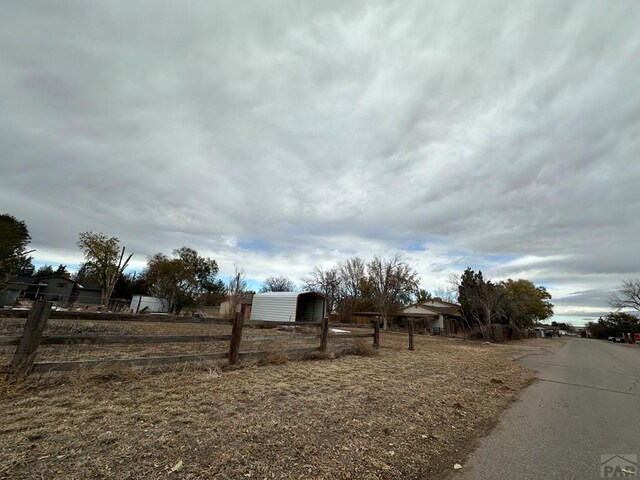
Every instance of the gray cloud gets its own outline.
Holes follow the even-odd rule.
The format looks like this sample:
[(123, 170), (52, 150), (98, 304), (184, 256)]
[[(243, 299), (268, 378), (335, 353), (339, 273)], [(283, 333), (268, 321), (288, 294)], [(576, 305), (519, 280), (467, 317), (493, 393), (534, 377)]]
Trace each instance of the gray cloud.
[(78, 231), (92, 229), (117, 235), (143, 260), (145, 255), (189, 244), (219, 259), (224, 271), (238, 257), (256, 280), (275, 272), (295, 276), (350, 254), (366, 254), (408, 248), (429, 288), (444, 284), (449, 273), (474, 264), (499, 278), (518, 274), (546, 284), (564, 306), (604, 307), (601, 296), (570, 296), (570, 291), (614, 289), (624, 277), (640, 275), (640, 257), (637, 253), (640, 163), (640, 32), (640, 6), (634, 2), (484, 2), (480, 7), (461, 2), (327, 2), (301, 5), (295, 2), (252, 2), (239, 5), (205, 2), (169, 5), (111, 2), (92, 4), (67, 1), (65, 9), (31, 1), (0, 5), (0, 92), (4, 101), (0, 116), (0, 206), (28, 222), (41, 260), (78, 259), (74, 246)]

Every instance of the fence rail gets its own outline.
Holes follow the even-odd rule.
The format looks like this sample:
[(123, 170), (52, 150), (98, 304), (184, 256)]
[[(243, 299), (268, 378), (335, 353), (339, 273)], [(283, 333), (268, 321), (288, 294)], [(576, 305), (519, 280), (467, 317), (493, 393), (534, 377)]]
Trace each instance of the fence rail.
[[(159, 323), (165, 322), (172, 323), (190, 323), (220, 325), (231, 325), (231, 321), (226, 319), (194, 317), (187, 317), (164, 314), (127, 314), (103, 312), (79, 312), (59, 310), (60, 311), (52, 310), (49, 317), (51, 319), (78, 320), (78, 321), (89, 320), (128, 322)], [(17, 310), (0, 310), (0, 317), (6, 319), (19, 318), (28, 318), (31, 310)]]
[(228, 353), (224, 352), (216, 353), (193, 355), (164, 356), (160, 357), (147, 357), (127, 359), (86, 360), (80, 361), (50, 362), (43, 362), (35, 363), (32, 368), (31, 372), (67, 371), (84, 368), (122, 365), (133, 366), (155, 366), (196, 361), (223, 359), (228, 358)]
[[(132, 335), (81, 335), (50, 336), (42, 337), (39, 345), (65, 345), (88, 344), (104, 345), (119, 344), (151, 344), (174, 343), (185, 343), (208, 342), (231, 340), (231, 335), (218, 335), (160, 336)], [(18, 345), (22, 336), (0, 336), (0, 346)]]
[[(379, 325), (376, 321), (373, 326), (373, 333), (353, 333), (331, 332), (327, 317), (321, 322), (293, 323), (289, 322), (245, 321), (241, 314), (237, 314), (232, 324), (228, 321), (217, 319), (203, 319), (195, 317), (174, 317), (163, 315), (130, 315), (102, 313), (51, 311), (52, 302), (36, 301), (30, 311), (11, 311), (9, 316), (4, 312), (0, 313), (5, 318), (27, 318), (21, 335), (0, 336), (0, 346), (17, 346), (9, 371), (10, 378), (36, 372), (63, 371), (109, 365), (151, 366), (208, 360), (227, 359), (232, 366), (242, 358), (268, 355), (273, 352), (263, 351), (240, 352), (244, 326), (254, 327), (303, 326), (319, 327), (319, 334), (295, 333), (291, 338), (298, 340), (319, 340), (319, 347), (297, 348), (282, 350), (289, 355), (304, 355), (310, 353), (343, 350), (340, 346), (329, 347), (329, 339), (373, 338), (373, 348), (379, 348)], [(228, 352), (117, 359), (85, 360), (57, 362), (34, 362), (39, 345), (114, 345), (119, 344), (130, 345), (184, 343), (201, 343), (204, 342), (228, 342), (229, 346)], [(186, 323), (202, 325), (224, 325), (232, 327), (231, 334), (209, 335), (116, 335), (87, 334), (57, 335), (43, 336), (48, 319), (58, 319), (82, 321), (105, 321), (171, 323)], [(281, 335), (258, 334), (245, 336), (244, 342), (256, 342), (274, 340), (288, 340)]]

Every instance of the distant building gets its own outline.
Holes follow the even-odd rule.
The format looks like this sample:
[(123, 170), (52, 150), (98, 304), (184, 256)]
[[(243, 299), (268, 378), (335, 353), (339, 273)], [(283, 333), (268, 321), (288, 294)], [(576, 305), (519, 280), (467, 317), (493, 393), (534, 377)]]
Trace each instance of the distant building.
[(20, 276), (14, 276), (10, 278), (5, 286), (0, 292), (0, 305), (9, 307), (14, 305), (20, 298), (28, 298), (28, 291), (37, 291), (37, 280), (30, 276)]
[(101, 288), (84, 286), (66, 276), (58, 275), (44, 277), (39, 279), (40, 289), (35, 298), (65, 304), (75, 304), (98, 305), (101, 303)]
[(461, 321), (462, 317), (461, 313), (460, 306), (454, 303), (444, 301), (438, 298), (435, 298), (424, 302), (420, 302), (403, 309), (399, 316), (406, 318), (418, 319), (423, 320), (426, 328), (434, 333), (439, 332), (456, 332), (462, 328)]
[(20, 298), (35, 300), (40, 299), (66, 305), (76, 304), (97, 305), (101, 304), (101, 288), (94, 286), (84, 286), (66, 276), (60, 275), (56, 275), (46, 277), (38, 278), (27, 276), (15, 276), (11, 278), (3, 292), (11, 292), (10, 295), (13, 300), (12, 305)]
[[(242, 313), (244, 314), (243, 318), (248, 320), (251, 316), (253, 299), (254, 295), (252, 292), (243, 294), (239, 303), (236, 307), (236, 313)], [(223, 317), (230, 318), (233, 316), (231, 312), (231, 299), (227, 299), (220, 303), (219, 315)]]

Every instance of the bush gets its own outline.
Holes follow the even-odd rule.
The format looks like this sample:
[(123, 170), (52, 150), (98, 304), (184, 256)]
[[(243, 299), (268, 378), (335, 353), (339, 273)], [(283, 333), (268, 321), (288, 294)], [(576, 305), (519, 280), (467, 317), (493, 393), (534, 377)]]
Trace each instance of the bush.
[(511, 325), (491, 324), (490, 334), (488, 339), (484, 336), (481, 328), (475, 328), (468, 332), (468, 338), (472, 340), (487, 340), (495, 342), (503, 342), (506, 340), (521, 340), (524, 336), (521, 330), (516, 325)]
[(523, 333), (517, 326), (513, 325), (506, 325), (503, 327), (504, 335), (505, 335), (507, 340), (521, 340), (525, 337)]
[(490, 336), (492, 341), (497, 342), (502, 342), (506, 339), (504, 337), (503, 326), (494, 324), (495, 325), (491, 325), (491, 334)]
[(478, 328), (473, 328), (475, 329), (470, 330), (468, 334), (468, 338), (471, 340), (485, 340), (485, 338), (482, 331)]

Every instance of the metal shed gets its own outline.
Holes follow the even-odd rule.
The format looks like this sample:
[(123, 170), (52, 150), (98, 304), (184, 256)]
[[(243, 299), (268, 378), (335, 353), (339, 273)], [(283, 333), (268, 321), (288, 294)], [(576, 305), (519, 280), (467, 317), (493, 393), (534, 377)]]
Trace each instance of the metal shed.
[(325, 300), (323, 295), (315, 292), (268, 292), (257, 294), (253, 297), (253, 302), (250, 320), (257, 320), (287, 322), (308, 322), (321, 321), (324, 315), (324, 310)]
[(170, 309), (169, 301), (165, 299), (148, 296), (134, 295), (132, 298), (130, 305), (130, 309), (132, 313), (138, 313), (145, 310), (148, 313), (168, 313)]

